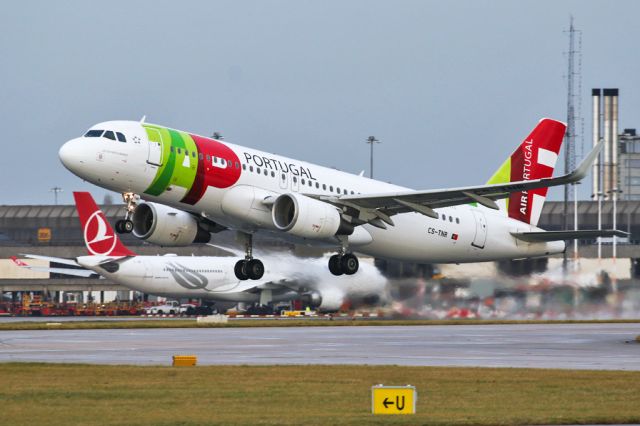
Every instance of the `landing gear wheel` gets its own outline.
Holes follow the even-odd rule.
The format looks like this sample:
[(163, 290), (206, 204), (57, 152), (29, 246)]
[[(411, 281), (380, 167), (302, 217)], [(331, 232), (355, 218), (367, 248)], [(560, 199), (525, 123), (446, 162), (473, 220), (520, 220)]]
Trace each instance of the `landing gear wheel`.
[(358, 271), (359, 267), (359, 262), (356, 256), (351, 253), (346, 253), (340, 260), (340, 266), (343, 273), (347, 275), (353, 275)]
[(120, 234), (122, 234), (131, 233), (133, 229), (133, 222), (130, 220), (127, 219), (123, 220), (118, 220), (115, 225), (116, 231)]
[(249, 278), (253, 280), (257, 280), (261, 278), (264, 274), (264, 265), (260, 260), (256, 259), (250, 259), (246, 264), (246, 271)]
[(341, 257), (338, 255), (334, 255), (330, 257), (329, 262), (329, 269), (332, 274), (338, 276), (342, 275), (343, 273), (341, 266)]
[(234, 270), (235, 274), (238, 279), (243, 281), (249, 279), (249, 276), (247, 275), (246, 268), (246, 261), (244, 260), (239, 260), (235, 265)]

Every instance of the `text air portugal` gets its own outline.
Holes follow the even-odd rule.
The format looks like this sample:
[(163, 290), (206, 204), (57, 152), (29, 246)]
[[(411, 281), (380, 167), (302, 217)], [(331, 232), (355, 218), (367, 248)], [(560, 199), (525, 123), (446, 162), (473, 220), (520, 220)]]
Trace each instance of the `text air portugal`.
[[(511, 181), (533, 180), (551, 177), (559, 152), (566, 126), (559, 122), (549, 121), (546, 127), (537, 126), (511, 156)], [(531, 217), (534, 210), (534, 202), (539, 203), (541, 209), (549, 188), (540, 188), (529, 191), (512, 192), (509, 198), (509, 217), (535, 226), (539, 217)]]

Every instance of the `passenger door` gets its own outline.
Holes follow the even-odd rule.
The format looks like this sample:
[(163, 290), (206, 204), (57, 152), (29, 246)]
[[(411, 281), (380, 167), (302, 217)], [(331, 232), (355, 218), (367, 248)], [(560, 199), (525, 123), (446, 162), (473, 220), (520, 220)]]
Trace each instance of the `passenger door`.
[(156, 129), (150, 128), (146, 130), (150, 133), (155, 133), (153, 138), (160, 142), (153, 141), (151, 135), (149, 135), (149, 140), (148, 144), (149, 146), (148, 157), (147, 162), (152, 165), (161, 166), (163, 163), (163, 155), (162, 145), (163, 147), (162, 134)]
[(477, 209), (472, 209), (472, 210), (476, 224), (476, 229), (475, 236), (471, 244), (472, 246), (480, 249), (484, 248), (486, 242), (487, 232), (487, 222), (485, 214), (481, 210)]

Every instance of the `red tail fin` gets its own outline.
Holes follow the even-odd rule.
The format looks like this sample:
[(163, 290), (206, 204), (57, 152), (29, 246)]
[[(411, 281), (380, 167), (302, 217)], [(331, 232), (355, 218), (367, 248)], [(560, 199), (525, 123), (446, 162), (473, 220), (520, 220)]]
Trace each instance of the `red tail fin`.
[(108, 222), (103, 212), (99, 209), (90, 193), (86, 192), (75, 192), (73, 193), (79, 217), (83, 231), (84, 240), (89, 254), (94, 255), (117, 256), (135, 256), (135, 253), (131, 251), (124, 246)]
[[(567, 126), (561, 122), (544, 118), (539, 123), (515, 151), (501, 166), (487, 183), (492, 184), (548, 178), (552, 176)], [(536, 190), (515, 192), (511, 193), (508, 199), (500, 200), (499, 205), (510, 217), (535, 226), (538, 222), (547, 193), (548, 188), (540, 188)]]

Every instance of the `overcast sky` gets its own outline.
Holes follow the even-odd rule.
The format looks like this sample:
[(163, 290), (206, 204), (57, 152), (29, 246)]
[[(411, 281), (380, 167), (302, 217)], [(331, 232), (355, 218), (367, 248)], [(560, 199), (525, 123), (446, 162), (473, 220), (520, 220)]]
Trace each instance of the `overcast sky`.
[[(640, 58), (638, 54), (640, 2), (630, 1), (241, 1), (4, 1), (0, 18), (0, 120), (2, 136), (0, 204), (53, 203), (52, 186), (62, 186), (61, 203), (72, 203), (72, 190), (89, 190), (101, 201), (106, 191), (82, 181), (62, 167), (57, 156), (59, 147), (97, 122), (115, 119), (141, 119), (205, 135), (219, 130), (228, 141), (356, 173), (369, 167), (367, 137), (374, 134), (383, 143), (375, 146), (375, 177), (418, 189), (483, 184), (542, 116), (566, 120), (567, 30), (571, 14), (582, 33), (582, 88), (585, 150), (591, 145), (590, 92), (593, 87), (620, 87), (620, 127), (640, 127)], [(552, 189), (552, 197), (559, 198), (562, 189)]]

